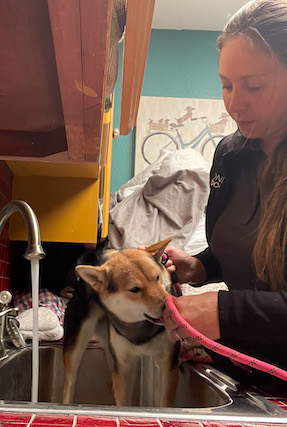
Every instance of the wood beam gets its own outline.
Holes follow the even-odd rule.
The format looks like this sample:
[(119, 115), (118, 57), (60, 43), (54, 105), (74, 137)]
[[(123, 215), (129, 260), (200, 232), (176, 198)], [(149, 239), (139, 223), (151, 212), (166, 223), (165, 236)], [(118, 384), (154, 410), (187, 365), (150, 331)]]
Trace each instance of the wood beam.
[(127, 0), (127, 14), (126, 33), (124, 41), (124, 53), (122, 93), (120, 131), (120, 135), (126, 135), (130, 133), (135, 125), (137, 116), (140, 98), (149, 43), (155, 0)]
[(74, 160), (98, 161), (101, 141), (108, 57), (111, 21), (112, 0), (60, 0), (48, 0), (48, 4), (57, 66), (67, 137), (69, 157)]

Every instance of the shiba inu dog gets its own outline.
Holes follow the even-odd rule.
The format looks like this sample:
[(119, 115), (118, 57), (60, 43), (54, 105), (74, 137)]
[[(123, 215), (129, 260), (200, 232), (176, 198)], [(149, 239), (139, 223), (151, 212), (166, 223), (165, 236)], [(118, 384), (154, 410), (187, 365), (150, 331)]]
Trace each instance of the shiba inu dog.
[(81, 279), (72, 299), (68, 303), (65, 315), (64, 354), (65, 380), (63, 403), (72, 403), (78, 368), (84, 352), (92, 336), (95, 336), (105, 350), (112, 373), (112, 379), (115, 401), (118, 406), (128, 406), (131, 401), (132, 383), (137, 380), (134, 370), (139, 357), (145, 355), (152, 357), (160, 369), (161, 394), (160, 401), (160, 406), (172, 406), (177, 387), (179, 343), (174, 343), (170, 338), (161, 321), (165, 300), (172, 286), (169, 274), (161, 263), (161, 258), (165, 248), (171, 239), (149, 246), (145, 250), (137, 249), (125, 249), (121, 251), (108, 250), (90, 255), (76, 267), (76, 271)]

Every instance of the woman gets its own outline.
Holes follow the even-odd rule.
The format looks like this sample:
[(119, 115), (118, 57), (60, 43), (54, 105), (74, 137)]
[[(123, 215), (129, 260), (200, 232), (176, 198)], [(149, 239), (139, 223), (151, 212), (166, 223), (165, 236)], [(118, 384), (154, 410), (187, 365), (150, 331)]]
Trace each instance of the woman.
[[(206, 214), (208, 249), (194, 257), (172, 246), (166, 248), (169, 256), (168, 268), (170, 272), (175, 271), (180, 282), (198, 284), (224, 280), (230, 290), (181, 297), (174, 301), (180, 314), (194, 327), (208, 337), (250, 355), (287, 369), (287, 260), (286, 253), (287, 231), (287, 0), (255, 0), (244, 6), (231, 18), (217, 43), (220, 51), (219, 71), (226, 110), (238, 125), (238, 131), (222, 140), (217, 147), (211, 172), (211, 190)], [(175, 338), (186, 339), (185, 331), (178, 327), (166, 310), (164, 314), (165, 325)]]

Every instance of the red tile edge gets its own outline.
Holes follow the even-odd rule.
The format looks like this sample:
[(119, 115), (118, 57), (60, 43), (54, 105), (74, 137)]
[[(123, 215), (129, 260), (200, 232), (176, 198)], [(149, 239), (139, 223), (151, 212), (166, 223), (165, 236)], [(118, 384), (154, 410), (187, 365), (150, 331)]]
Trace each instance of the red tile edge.
[(74, 422), (74, 416), (72, 415), (55, 415), (37, 414), (31, 425), (31, 427), (42, 426), (55, 426), (72, 427)]
[(14, 424), (22, 425), (22, 424), (26, 426), (30, 421), (33, 415), (34, 414), (24, 413), (0, 412), (0, 426), (2, 427), (2, 423), (4, 425)]

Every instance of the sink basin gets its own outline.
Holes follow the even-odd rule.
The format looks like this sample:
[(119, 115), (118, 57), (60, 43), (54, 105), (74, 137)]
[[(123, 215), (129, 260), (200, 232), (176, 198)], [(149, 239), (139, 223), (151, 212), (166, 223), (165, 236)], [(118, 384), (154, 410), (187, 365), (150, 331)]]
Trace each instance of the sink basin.
[(73, 406), (61, 404), (64, 381), (64, 373), (62, 351), (61, 344), (46, 345), (40, 345), (39, 352), (39, 403), (31, 403), (31, 368), (32, 350), (29, 346), (20, 350), (11, 350), (8, 358), (0, 362), (0, 411), (25, 412), (60, 414), (71, 414), (130, 417), (190, 420), (219, 420), (235, 422), (275, 422), (279, 424), (287, 425), (287, 419), (286, 412), (259, 394), (242, 388), (238, 383), (225, 374), (208, 365), (200, 364), (183, 363), (180, 369), (179, 383), (173, 408), (160, 408), (157, 401), (159, 394), (159, 372), (152, 360), (148, 358), (143, 358), (138, 365), (138, 380), (133, 391), (133, 406), (116, 408), (112, 391), (111, 376), (106, 361), (104, 351), (95, 345), (90, 345), (84, 355), (79, 371)]
[[(104, 351), (98, 347), (91, 347), (86, 350), (79, 370), (74, 399), (74, 403), (93, 405), (115, 405), (112, 389), (110, 372), (106, 362)], [(215, 386), (186, 363), (180, 369), (178, 390), (174, 407), (216, 407), (229, 404), (233, 401), (228, 394)], [(31, 348), (26, 348), (15, 353), (8, 359), (4, 360), (0, 366), (0, 399), (11, 401), (29, 401), (31, 397)], [(40, 369), (39, 374), (39, 402), (61, 403), (64, 383), (64, 372), (62, 348), (55, 346), (44, 346), (39, 349)], [(138, 381), (133, 392), (133, 405), (149, 407), (158, 406), (157, 399), (159, 391), (158, 369), (150, 358), (142, 358), (138, 367)]]

